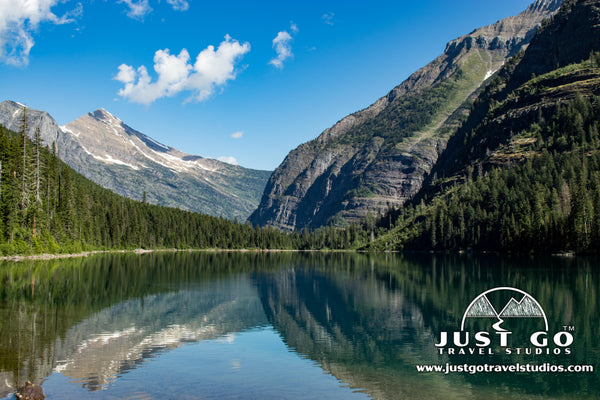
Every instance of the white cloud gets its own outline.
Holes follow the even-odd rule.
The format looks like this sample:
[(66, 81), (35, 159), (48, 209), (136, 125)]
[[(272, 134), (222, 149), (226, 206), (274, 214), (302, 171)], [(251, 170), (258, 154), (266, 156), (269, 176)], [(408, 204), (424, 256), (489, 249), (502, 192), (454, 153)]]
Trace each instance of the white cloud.
[(232, 138), (238, 139), (243, 137), (244, 132), (242, 131), (238, 131), (233, 133), (230, 135)]
[(221, 156), (217, 158), (217, 160), (230, 164), (234, 165), (238, 165), (238, 163), (235, 157), (229, 156)]
[(143, 18), (152, 11), (152, 9), (149, 4), (148, 0), (118, 0), (119, 3), (125, 4), (129, 7), (129, 11), (127, 12), (127, 16), (134, 19), (141, 20), (145, 19)]
[(46, 22), (59, 25), (73, 22), (75, 17), (81, 15), (82, 7), (80, 3), (70, 12), (60, 17), (54, 14), (51, 10), (55, 5), (59, 3), (59, 0), (0, 0), (0, 62), (7, 64), (21, 66), (27, 65), (29, 60), (29, 54), (35, 42), (31, 34), (36, 31), (41, 23)]
[[(283, 68), (284, 61), (289, 58), (293, 57), (292, 49), (291, 45), (292, 37), (287, 31), (280, 31), (277, 35), (273, 40), (272, 45), (276, 52), (277, 56), (269, 61), (269, 63), (279, 69)], [(298, 29), (296, 25), (292, 21), (290, 29), (293, 33), (297, 33)]]
[(189, 6), (189, 3), (185, 0), (167, 0), (167, 3), (172, 6), (174, 10), (179, 11), (184, 11), (188, 10)]
[(156, 100), (163, 97), (171, 97), (185, 91), (193, 92), (186, 101), (203, 101), (212, 95), (217, 87), (225, 85), (227, 81), (235, 79), (236, 75), (235, 65), (240, 58), (250, 50), (250, 43), (241, 44), (227, 35), (216, 50), (212, 44), (198, 54), (195, 64), (191, 64), (189, 52), (185, 48), (176, 56), (170, 54), (169, 49), (159, 50), (154, 55), (154, 69), (158, 76), (153, 82), (145, 66), (141, 66), (136, 70), (131, 66), (123, 64), (118, 67), (119, 71), (114, 79), (124, 84), (123, 88), (118, 91), (119, 96), (141, 104), (149, 105)]
[(119, 72), (114, 79), (115, 79), (122, 82), (130, 82), (135, 80), (136, 75), (136, 71), (130, 66), (123, 64), (118, 67), (119, 68)]
[(321, 17), (325, 24), (327, 24), (333, 26), (334, 24), (334, 18), (335, 14), (333, 12), (330, 12), (323, 14), (322, 17)]
[[(117, 3), (124, 4), (128, 7), (127, 16), (131, 18), (143, 21), (146, 15), (147, 15), (153, 11), (149, 3), (149, 0), (117, 0)], [(174, 10), (179, 11), (187, 11), (189, 8), (189, 4), (188, 0), (166, 0), (167, 4), (169, 4)]]

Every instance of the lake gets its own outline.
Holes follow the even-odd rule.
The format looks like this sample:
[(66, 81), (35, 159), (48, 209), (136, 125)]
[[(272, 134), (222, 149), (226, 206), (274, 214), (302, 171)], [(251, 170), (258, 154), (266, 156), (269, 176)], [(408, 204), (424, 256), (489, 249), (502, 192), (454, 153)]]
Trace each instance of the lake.
[[(71, 259), (0, 263), (0, 398), (13, 398), (12, 393), (28, 380), (41, 385), (48, 399), (527, 399), (600, 399), (600, 284), (598, 258), (560, 257), (502, 257), (495, 255), (364, 254), (345, 253), (159, 252), (145, 254), (110, 254)], [(449, 373), (425, 370), (445, 368)]]

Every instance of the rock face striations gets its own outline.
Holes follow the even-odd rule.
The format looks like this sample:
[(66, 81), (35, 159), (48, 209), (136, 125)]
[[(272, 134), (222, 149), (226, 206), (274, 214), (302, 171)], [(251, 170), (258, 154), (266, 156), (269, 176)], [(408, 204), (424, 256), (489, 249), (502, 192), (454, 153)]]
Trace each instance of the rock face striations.
[(270, 178), (258, 208), (248, 219), (254, 224), (274, 226), (290, 230), (308, 227), (314, 228), (330, 223), (341, 225), (400, 205), (420, 189), (425, 178), (444, 149), (451, 134), (464, 121), (479, 90), (507, 59), (526, 47), (543, 20), (551, 16), (560, 6), (562, 0), (537, 0), (521, 14), (501, 20), (448, 43), (443, 54), (367, 108), (345, 117), (314, 140), (300, 146), (291, 152)]
[[(515, 142), (522, 139), (516, 134), (539, 122), (540, 116), (550, 120), (559, 107), (579, 96), (583, 98), (600, 95), (598, 69), (571, 66), (589, 59), (591, 53), (600, 51), (600, 0), (566, 0), (561, 8), (533, 39), (521, 58), (514, 60), (515, 65), (508, 65), (498, 73), (499, 83), (490, 85), (480, 96), (463, 126), (457, 130), (448, 143), (447, 149), (439, 158), (422, 189), (424, 195), (436, 194), (451, 182), (462, 178), (468, 168), (479, 169), (487, 164), (513, 161), (521, 156), (514, 149), (520, 148)], [(435, 177), (444, 175), (445, 184), (435, 183)], [(570, 65), (572, 70), (559, 70)]]
[[(187, 154), (171, 147), (164, 145), (133, 129), (102, 108), (87, 114), (64, 126), (59, 126), (49, 114), (42, 111), (27, 109), (28, 135), (32, 138), (38, 126), (45, 145), (55, 144), (59, 157), (75, 170), (93, 181), (126, 197), (141, 200), (145, 197), (148, 202), (227, 218), (244, 220), (256, 208), (270, 172), (249, 169), (215, 160)], [(6, 101), (0, 104), (0, 124), (14, 131), (19, 131), (22, 124), (24, 107), (16, 102)]]
[(465, 250), (525, 253), (546, 253), (562, 251), (595, 252), (600, 246), (600, 182), (597, 178), (600, 167), (600, 145), (598, 124), (600, 117), (600, 0), (565, 0), (557, 13), (540, 28), (525, 51), (510, 59), (478, 95), (466, 120), (452, 135), (418, 194), (411, 199), (409, 208), (390, 213), (388, 221), (394, 221), (394, 226), (365, 247), (374, 250)]

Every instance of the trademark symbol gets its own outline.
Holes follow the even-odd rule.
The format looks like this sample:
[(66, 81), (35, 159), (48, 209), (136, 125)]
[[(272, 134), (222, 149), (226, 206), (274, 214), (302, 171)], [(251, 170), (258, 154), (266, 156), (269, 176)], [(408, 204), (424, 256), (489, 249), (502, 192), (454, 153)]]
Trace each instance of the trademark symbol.
[(563, 326), (563, 330), (566, 331), (572, 332), (575, 331), (575, 327), (573, 326)]

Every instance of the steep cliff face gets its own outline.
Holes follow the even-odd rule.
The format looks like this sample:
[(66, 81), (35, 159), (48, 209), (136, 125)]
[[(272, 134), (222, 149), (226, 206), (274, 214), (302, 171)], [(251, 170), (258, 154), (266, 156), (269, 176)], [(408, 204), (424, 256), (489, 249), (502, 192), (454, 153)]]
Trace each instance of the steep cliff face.
[[(59, 157), (78, 172), (104, 187), (124, 196), (138, 200), (145, 199), (151, 203), (184, 209), (227, 218), (245, 220), (257, 206), (270, 172), (249, 169), (208, 158), (188, 154), (158, 142), (130, 127), (104, 109), (100, 109), (87, 114), (64, 126), (59, 126), (48, 113), (27, 108), (28, 136), (32, 137), (38, 126), (45, 145), (55, 143)], [(0, 123), (12, 130), (19, 131), (23, 120), (23, 105), (10, 101), (0, 102)]]
[(513, 82), (507, 89), (512, 90), (531, 78), (531, 74), (540, 75), (564, 66), (579, 62), (589, 57), (591, 51), (600, 51), (600, 43), (597, 39), (600, 35), (600, 5), (598, 1), (592, 0), (565, 0), (564, 5), (551, 21), (547, 21), (543, 28), (533, 40), (535, 46), (525, 54), (523, 60), (517, 65), (512, 78)]
[[(26, 133), (29, 137), (33, 138), (37, 128), (39, 128), (41, 137), (44, 143), (48, 145), (54, 144), (59, 148), (64, 149), (71, 148), (73, 142), (72, 138), (61, 134), (61, 130), (56, 122), (47, 112), (28, 108), (27, 111), (27, 129)], [(25, 105), (12, 101), (4, 101), (0, 103), (0, 124), (7, 128), (20, 133), (23, 120), (23, 111)]]
[[(566, 0), (560, 10), (544, 26), (533, 39), (526, 52), (499, 71), (497, 78), (479, 97), (468, 118), (448, 143), (447, 149), (439, 158), (422, 191), (430, 194), (438, 191), (441, 180), (435, 180), (445, 175), (446, 184), (454, 178), (463, 175), (467, 168), (479, 164), (498, 148), (512, 141), (516, 133), (538, 122), (539, 116), (550, 118), (556, 111), (556, 106), (572, 100), (578, 95), (587, 97), (598, 93), (597, 70), (593, 68), (573, 67), (573, 71), (560, 69), (566, 66), (582, 62), (590, 57), (590, 53), (600, 51), (600, 2), (596, 0)], [(544, 79), (531, 79), (536, 76), (540, 77), (553, 71), (557, 72)]]
[(474, 31), (450, 42), (442, 55), (420, 70), (369, 107), (346, 117), (312, 141), (304, 144), (293, 150), (271, 176), (258, 209), (250, 216), (249, 221), (255, 224), (276, 226), (285, 229), (300, 229), (306, 226), (314, 228), (329, 223), (342, 224), (384, 211), (392, 206), (397, 207), (418, 191), (447, 142), (450, 133), (462, 123), (478, 90), (504, 63), (508, 58), (523, 49), (530, 41), (542, 20), (552, 15), (560, 7), (561, 0), (538, 0), (522, 13)]
[(482, 250), (546, 253), (560, 251), (597, 252), (600, 247), (600, 142), (599, 137), (600, 103), (600, 0), (565, 0), (559, 12), (540, 29), (525, 52), (511, 59), (478, 96), (466, 121), (453, 135), (419, 192), (411, 201), (411, 205), (390, 215), (389, 220), (394, 222), (394, 226), (368, 246), (379, 249)]

